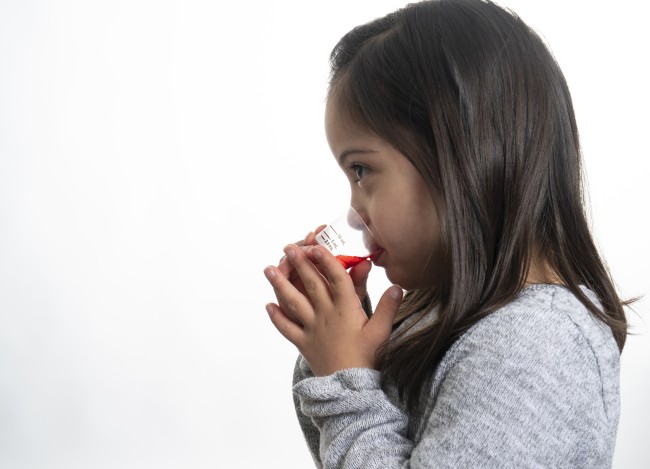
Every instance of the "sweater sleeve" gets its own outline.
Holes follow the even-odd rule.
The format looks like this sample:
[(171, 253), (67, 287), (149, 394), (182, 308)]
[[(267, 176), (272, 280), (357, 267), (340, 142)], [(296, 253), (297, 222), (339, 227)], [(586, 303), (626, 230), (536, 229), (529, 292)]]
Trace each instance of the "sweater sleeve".
[[(323, 466), (320, 459), (319, 450), (320, 431), (313, 422), (311, 418), (306, 415), (302, 411), (300, 401), (298, 394), (294, 392), (293, 399), (298, 421), (310, 452), (317, 468), (322, 468)], [(309, 378), (313, 378), (314, 376), (303, 356), (299, 354), (294, 368), (293, 381), (293, 386)]]
[(599, 367), (591, 347), (579, 330), (567, 318), (546, 312), (536, 315), (495, 314), (479, 322), (450, 349), (433, 379), (431, 393), (424, 407), (422, 421), (413, 436), (415, 443), (407, 438), (408, 417), (393, 405), (380, 387), (379, 372), (366, 369), (343, 370), (329, 376), (304, 378), (293, 386), (302, 413), (309, 418), (319, 432), (318, 453), (324, 468), (355, 468), (548, 467), (610, 467), (612, 448), (606, 448), (611, 435), (603, 436), (611, 426), (605, 405)]
[(323, 468), (379, 468), (400, 467), (400, 463), (408, 458), (413, 446), (406, 436), (408, 420), (405, 414), (391, 404), (381, 388), (379, 372), (368, 369), (346, 369), (325, 377), (312, 377), (294, 385), (294, 392), (300, 402), (300, 412), (309, 417), (319, 431), (318, 454)]

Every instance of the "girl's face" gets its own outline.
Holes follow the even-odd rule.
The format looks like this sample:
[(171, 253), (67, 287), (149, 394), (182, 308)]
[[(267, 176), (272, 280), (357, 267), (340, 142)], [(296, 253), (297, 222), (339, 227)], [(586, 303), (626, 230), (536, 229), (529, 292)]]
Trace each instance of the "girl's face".
[(438, 221), (437, 212), (425, 182), (410, 161), (387, 142), (343, 117), (336, 104), (336, 99), (328, 99), (325, 118), (326, 136), (332, 152), (350, 182), (351, 190), (351, 205), (357, 210), (372, 232), (380, 250), (372, 262), (384, 268), (388, 279), (406, 289), (431, 287), (435, 282), (435, 261), (433, 257), (438, 239)]

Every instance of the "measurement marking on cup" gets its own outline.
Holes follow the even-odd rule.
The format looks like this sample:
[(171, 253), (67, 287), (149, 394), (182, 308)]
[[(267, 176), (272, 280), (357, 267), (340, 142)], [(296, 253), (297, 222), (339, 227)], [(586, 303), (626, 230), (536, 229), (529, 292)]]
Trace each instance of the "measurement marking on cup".
[[(345, 243), (343, 240), (343, 236), (337, 232), (334, 228), (334, 227), (331, 226), (329, 227), (336, 236), (341, 244), (341, 245), (345, 245)], [(336, 239), (330, 238), (331, 241), (334, 247), (334, 249), (338, 249), (339, 247)]]
[[(324, 231), (321, 234), (321, 238), (330, 251), (333, 252), (337, 247), (337, 246), (333, 239)], [(327, 239), (324, 238), (327, 237)]]
[[(343, 265), (347, 269), (370, 257), (369, 246), (371, 243), (367, 240), (372, 239), (370, 231), (356, 211), (350, 206), (348, 211), (339, 215), (332, 224), (326, 225), (325, 229), (321, 231), (317, 237), (318, 243), (330, 250)], [(340, 253), (342, 249), (346, 253)], [(334, 225), (338, 226), (338, 230)]]

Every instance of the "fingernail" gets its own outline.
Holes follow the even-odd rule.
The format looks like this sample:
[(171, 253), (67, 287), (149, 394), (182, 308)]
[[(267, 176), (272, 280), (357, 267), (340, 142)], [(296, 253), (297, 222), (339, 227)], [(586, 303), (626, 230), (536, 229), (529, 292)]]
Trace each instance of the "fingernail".
[(295, 257), (295, 253), (294, 249), (290, 246), (286, 246), (284, 250), (285, 253), (289, 259), (293, 259)]
[(320, 249), (315, 246), (314, 245), (311, 249), (312, 252), (313, 250), (313, 254), (316, 259), (320, 259), (322, 257), (322, 253)]
[(394, 299), (398, 301), (401, 297), (403, 292), (401, 288), (397, 285), (393, 285), (390, 289), (389, 292), (389, 296)]
[(271, 315), (273, 311), (272, 306), (269, 304), (268, 303), (265, 307), (268, 315)]
[(264, 271), (265, 276), (270, 280), (274, 278), (276, 274), (274, 270), (270, 265), (269, 267), (265, 268)]

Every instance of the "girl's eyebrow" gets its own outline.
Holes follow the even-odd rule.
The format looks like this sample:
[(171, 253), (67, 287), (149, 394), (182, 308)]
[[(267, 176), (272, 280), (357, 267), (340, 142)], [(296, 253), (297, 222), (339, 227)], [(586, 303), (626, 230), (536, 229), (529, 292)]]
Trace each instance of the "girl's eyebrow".
[(339, 165), (343, 165), (344, 161), (349, 155), (354, 154), (361, 154), (376, 153), (376, 150), (365, 149), (361, 148), (352, 148), (344, 151), (339, 155), (338, 159)]

